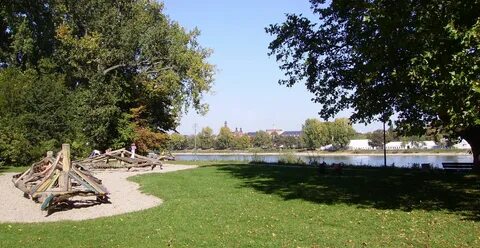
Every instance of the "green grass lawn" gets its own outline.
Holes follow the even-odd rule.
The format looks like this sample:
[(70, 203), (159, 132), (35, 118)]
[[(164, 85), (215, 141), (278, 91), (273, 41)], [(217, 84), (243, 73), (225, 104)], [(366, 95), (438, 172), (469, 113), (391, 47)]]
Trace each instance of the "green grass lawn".
[(63, 222), (43, 224), (0, 224), (0, 247), (66, 247), (70, 246), (89, 247), (398, 247), (480, 247), (480, 180), (478, 176), (468, 175), (445, 175), (439, 172), (427, 173), (412, 170), (359, 168), (345, 169), (340, 175), (331, 171), (319, 175), (315, 169), (244, 165), (217, 164), (192, 170), (161, 174), (153, 174), (136, 177), (132, 180), (141, 183), (143, 191), (161, 197), (165, 202), (161, 206), (143, 211), (118, 216), (78, 222)]
[(161, 163), (167, 164), (171, 164), (190, 165), (196, 165), (201, 167), (205, 166), (224, 165), (226, 164), (231, 165), (243, 165), (247, 163), (248, 162), (240, 161), (227, 161), (221, 160), (213, 161), (197, 160), (199, 161), (189, 160), (176, 160), (172, 161), (164, 161)]
[(20, 173), (25, 171), (30, 167), (24, 166), (17, 166), (19, 167), (11, 166), (1, 166), (0, 169), (0, 174), (3, 173), (7, 173), (11, 172), (16, 173)]

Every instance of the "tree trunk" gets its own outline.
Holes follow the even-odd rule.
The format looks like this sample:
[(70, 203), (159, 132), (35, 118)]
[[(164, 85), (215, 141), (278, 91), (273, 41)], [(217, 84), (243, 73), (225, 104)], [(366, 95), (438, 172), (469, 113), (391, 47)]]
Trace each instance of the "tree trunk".
[(463, 134), (461, 137), (467, 141), (471, 147), (472, 154), (473, 156), (474, 170), (479, 171), (480, 171), (480, 157), (479, 159), (480, 153), (480, 127), (474, 127), (469, 129), (465, 132)]

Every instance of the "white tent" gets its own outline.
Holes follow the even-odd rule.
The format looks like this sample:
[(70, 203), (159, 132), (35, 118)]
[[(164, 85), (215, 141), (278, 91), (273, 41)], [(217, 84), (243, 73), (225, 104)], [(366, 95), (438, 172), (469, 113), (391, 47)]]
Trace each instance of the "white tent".
[(462, 140), (461, 142), (454, 145), (453, 146), (454, 148), (459, 149), (471, 149), (471, 147), (469, 143), (463, 139)]
[(386, 145), (386, 149), (389, 150), (401, 150), (406, 148), (402, 145), (402, 142), (398, 141), (391, 141), (393, 142), (388, 142)]
[(347, 147), (350, 150), (370, 150), (374, 149), (373, 147), (369, 145), (369, 140), (367, 139), (362, 139), (360, 140), (350, 140), (350, 141)]

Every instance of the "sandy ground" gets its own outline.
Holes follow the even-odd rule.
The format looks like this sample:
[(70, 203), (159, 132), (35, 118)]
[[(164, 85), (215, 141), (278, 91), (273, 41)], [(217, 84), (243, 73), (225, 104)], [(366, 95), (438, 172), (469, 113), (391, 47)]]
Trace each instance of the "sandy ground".
[(44, 222), (51, 222), (65, 220), (83, 220), (115, 215), (142, 210), (156, 206), (162, 203), (162, 200), (153, 196), (140, 193), (138, 184), (127, 180), (127, 178), (136, 175), (148, 173), (163, 173), (180, 170), (195, 168), (195, 166), (181, 165), (164, 165), (162, 171), (157, 167), (152, 171), (148, 170), (128, 172), (124, 170), (120, 171), (94, 171), (95, 176), (99, 178), (110, 192), (110, 203), (106, 204), (99, 204), (95, 201), (95, 197), (72, 198), (75, 207), (61, 211), (55, 211), (49, 215), (46, 211), (41, 211), (40, 204), (24, 197), (22, 192), (14, 186), (11, 180), (13, 173), (7, 173), (0, 175), (0, 223), (11, 222), (21, 222), (25, 223)]

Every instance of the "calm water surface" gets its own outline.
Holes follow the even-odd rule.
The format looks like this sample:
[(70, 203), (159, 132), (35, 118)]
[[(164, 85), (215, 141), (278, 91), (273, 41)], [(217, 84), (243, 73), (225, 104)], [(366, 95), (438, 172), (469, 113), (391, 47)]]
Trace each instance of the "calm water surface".
[[(442, 162), (472, 162), (472, 155), (389, 155), (387, 154), (387, 165), (393, 165), (397, 167), (410, 167), (415, 163), (420, 164), (425, 163), (429, 163), (436, 167), (441, 167)], [(309, 163), (313, 161), (322, 162), (326, 162), (327, 164), (344, 162), (342, 163), (354, 165), (384, 166), (383, 156), (361, 155), (342, 155), (334, 156), (330, 155), (328, 156), (297, 156), (305, 162)], [(214, 155), (208, 154), (186, 155), (179, 155), (175, 155), (176, 160), (185, 160), (189, 161), (194, 160), (207, 161), (205, 160), (222, 161), (244, 161), (248, 162), (253, 160), (271, 163), (276, 163), (282, 155)]]

